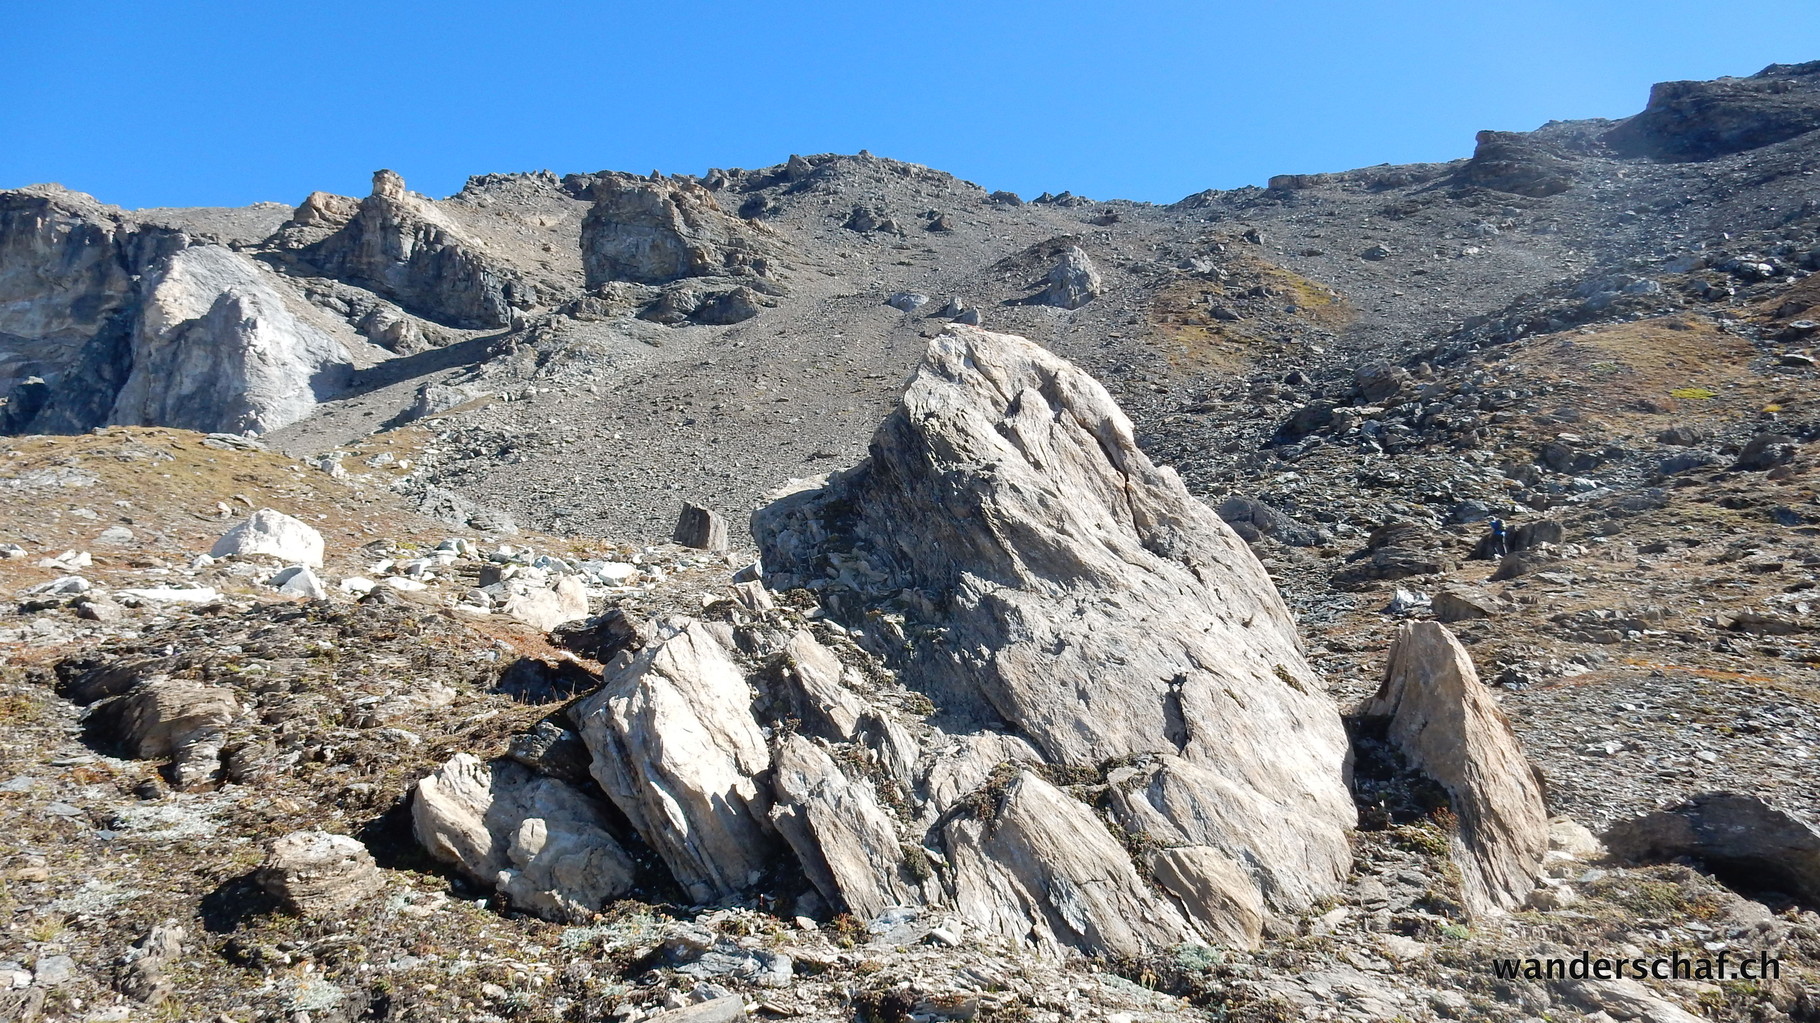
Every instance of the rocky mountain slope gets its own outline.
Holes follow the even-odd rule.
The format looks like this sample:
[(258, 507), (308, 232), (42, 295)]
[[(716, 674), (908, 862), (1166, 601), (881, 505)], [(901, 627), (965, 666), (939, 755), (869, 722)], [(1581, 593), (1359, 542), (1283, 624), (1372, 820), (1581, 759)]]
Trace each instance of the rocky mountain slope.
[[(295, 208), (122, 211), (48, 185), (0, 194), (0, 362), (9, 440), (0, 473), (7, 779), (2, 1006), (26, 1018), (433, 1019), (1562, 1019), (1814, 1019), (1816, 674), (1813, 338), (1818, 332), (1820, 64), (1658, 88), (1636, 118), (1481, 134), (1471, 160), (1273, 179), (1268, 188), (1195, 195), (1171, 206), (993, 193), (934, 171), (862, 154), (684, 176), (494, 174), (434, 201), (382, 171), (364, 200), (316, 193)], [(1780, 955), (1773, 981), (1498, 977), (1494, 959)]]

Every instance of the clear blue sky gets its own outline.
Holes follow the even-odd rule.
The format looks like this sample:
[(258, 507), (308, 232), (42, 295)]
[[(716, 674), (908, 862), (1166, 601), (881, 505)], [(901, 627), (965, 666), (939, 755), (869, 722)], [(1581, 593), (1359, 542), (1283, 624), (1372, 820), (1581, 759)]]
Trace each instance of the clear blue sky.
[(711, 166), (765, 166), (799, 153), (861, 150), (932, 165), (990, 187), (1167, 201), (1204, 188), (1261, 183), (1268, 175), (1467, 156), (1478, 128), (1530, 129), (1551, 118), (1622, 117), (1641, 109), (1652, 81), (1752, 74), (1768, 63), (1820, 59), (1820, 2), (1759, 0), (1746, 4), (1652, 0), (1499, 3), (1164, 0), (928, 3), (726, 2), (600, 3), (576, 0), (95, 3), (82, 0), (10, 0), (0, 17), (0, 188), (53, 180), (127, 207), (295, 202), (315, 189), (365, 195), (372, 169), (396, 168), (414, 190), (440, 196), (458, 190), (467, 174), (547, 168), (562, 172), (608, 169), (701, 173)]

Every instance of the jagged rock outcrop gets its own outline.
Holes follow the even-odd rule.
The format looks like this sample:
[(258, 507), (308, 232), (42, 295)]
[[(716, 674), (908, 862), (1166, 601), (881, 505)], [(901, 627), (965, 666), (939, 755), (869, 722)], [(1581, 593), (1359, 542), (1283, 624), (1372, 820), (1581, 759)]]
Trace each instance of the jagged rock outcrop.
[[(949, 732), (1009, 732), (1022, 736), (1050, 763), (1093, 769), (1110, 760), (1163, 755), (1189, 765), (1155, 816), (1166, 843), (1220, 847), (1272, 909), (1289, 912), (1334, 889), (1350, 863), (1345, 833), (1356, 819), (1344, 779), (1347, 745), (1337, 714), (1303, 659), (1288, 612), (1244, 542), (1135, 445), (1129, 422), (1102, 387), (1082, 371), (1024, 339), (959, 326), (936, 338), (898, 408), (875, 434), (868, 461), (813, 488), (785, 496), (753, 517), (769, 585), (776, 589), (809, 588), (839, 617), (859, 628), (874, 618), (902, 623), (891, 659), (903, 681), (942, 708), (935, 722)], [(1108, 933), (1083, 924), (1059, 939), (1096, 945)]]
[(129, 374), (120, 387), (107, 420), (111, 424), (172, 426), (205, 432), (264, 433), (303, 419), (323, 400), (346, 387), (354, 369), (343, 343), (293, 313), (253, 260), (221, 246), (203, 245), (185, 249), (160, 262), (141, 284), (143, 295), (132, 337)]
[(512, 270), (487, 255), (485, 247), (427, 200), (408, 192), (400, 175), (384, 169), (374, 174), (372, 194), (359, 202), (357, 213), (336, 224), (347, 208), (343, 198), (314, 193), (298, 209), (291, 223), (298, 226), (334, 226), (334, 233), (299, 247), (296, 258), (324, 275), (365, 287), (394, 301), (410, 312), (449, 326), (474, 329), (509, 326), (514, 305), (530, 305), (533, 297)]
[(411, 810), (414, 834), (431, 855), (505, 895), (513, 905), (549, 919), (581, 921), (634, 886), (634, 864), (610, 831), (609, 809), (581, 789), (508, 760), (485, 763), (466, 753), (458, 754), (415, 787)]
[[(871, 920), (901, 906), (942, 907), (972, 930), (1044, 948), (1131, 955), (1188, 942), (1254, 945), (1272, 916), (1299, 912), (1334, 892), (1350, 868), (1347, 745), (1338, 715), (1303, 658), (1287, 611), (1245, 543), (1136, 446), (1128, 419), (1090, 376), (1026, 340), (963, 327), (937, 337), (899, 407), (877, 431), (869, 461), (754, 516), (771, 586), (810, 589), (842, 627), (815, 623), (750, 581), (739, 599), (643, 628), (623, 615), (564, 635), (608, 658), (600, 689), (566, 712), (590, 755), (589, 772), (690, 900), (703, 904), (795, 890), (798, 901)], [(470, 758), (420, 785), (416, 810), (420, 840), (479, 878), (500, 867), (528, 809), (491, 802), (509, 762), (486, 769)], [(565, 724), (549, 720), (512, 749), (518, 762), (564, 762)], [(1093, 806), (1060, 785), (1099, 791)]]
[(1061, 254), (1057, 262), (1047, 275), (1045, 288), (1031, 300), (1035, 304), (1048, 305), (1070, 310), (1080, 308), (1104, 292), (1104, 282), (1098, 268), (1084, 250), (1071, 244)]
[(1621, 154), (1679, 161), (1700, 160), (1767, 146), (1820, 128), (1820, 65), (1819, 61), (1793, 65), (1771, 65), (1755, 76), (1701, 81), (1663, 82), (1652, 87), (1647, 108), (1608, 131), (1603, 140)]
[(1519, 905), (1533, 889), (1548, 848), (1549, 821), (1539, 777), (1525, 757), (1509, 722), (1478, 677), (1467, 652), (1444, 626), (1432, 621), (1401, 625), (1391, 645), (1385, 680), (1377, 693), (1360, 709), (1361, 717), (1388, 719), (1388, 736), (1415, 768), (1445, 788), (1461, 826), (1452, 841), (1453, 857), (1462, 874), (1463, 896), (1471, 912), (1486, 913)]
[(572, 715), (594, 756), (592, 771), (600, 786), (663, 860), (690, 898), (704, 903), (748, 890), (777, 866), (777, 840), (768, 818), (772, 800), (756, 778), (772, 765), (766, 739), (752, 713), (750, 688), (732, 652), (731, 631), (711, 623), (679, 618), (658, 624), (659, 641), (607, 668), (601, 689), (576, 707)]
[(582, 246), (587, 285), (591, 288), (618, 281), (659, 285), (690, 277), (729, 276), (750, 273), (763, 274), (768, 268), (767, 256), (774, 244), (762, 226), (724, 212), (708, 189), (689, 181), (644, 178), (631, 175), (607, 173), (591, 177), (588, 187), (594, 202), (582, 225)]
[(1574, 164), (1526, 133), (1487, 131), (1477, 133), (1475, 153), (1457, 175), (1462, 183), (1530, 197), (1544, 197), (1561, 193), (1572, 187), (1575, 177)]
[(181, 232), (131, 221), (122, 211), (53, 185), (0, 193), (0, 394), (7, 398), (0, 420), (4, 432), (76, 432), (107, 424), (176, 426), (206, 432), (264, 432), (293, 423), (347, 385), (352, 362), (342, 343), (287, 304), (270, 272), (246, 256), (220, 245), (196, 245)]

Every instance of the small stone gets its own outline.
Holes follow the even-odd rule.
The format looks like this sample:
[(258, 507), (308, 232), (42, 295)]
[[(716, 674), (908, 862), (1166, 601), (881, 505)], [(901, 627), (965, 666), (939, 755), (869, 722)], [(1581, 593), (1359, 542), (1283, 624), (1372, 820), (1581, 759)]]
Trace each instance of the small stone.
[(685, 501), (673, 534), (674, 541), (684, 546), (711, 551), (725, 550), (728, 545), (726, 526), (720, 516), (708, 508)]
[(319, 577), (307, 566), (299, 565), (282, 571), (272, 578), (271, 585), (281, 593), (313, 600), (327, 599), (329, 592), (327, 587)]
[(86, 598), (79, 601), (76, 606), (76, 613), (80, 618), (105, 624), (116, 622), (123, 616), (124, 610), (119, 604), (104, 598)]
[(38, 985), (44, 987), (55, 987), (68, 982), (75, 977), (75, 962), (69, 955), (39, 956), (33, 974), (33, 981)]

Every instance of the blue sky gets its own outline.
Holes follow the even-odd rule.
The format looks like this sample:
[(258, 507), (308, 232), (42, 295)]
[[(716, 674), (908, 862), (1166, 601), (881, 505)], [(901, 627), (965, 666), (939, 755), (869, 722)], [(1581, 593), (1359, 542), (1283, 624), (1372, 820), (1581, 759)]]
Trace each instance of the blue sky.
[(314, 189), (365, 195), (372, 169), (393, 167), (419, 192), (448, 195), (470, 174), (531, 169), (702, 172), (711, 166), (766, 166), (798, 153), (862, 150), (932, 165), (993, 188), (1167, 201), (1204, 188), (1262, 183), (1269, 175), (1468, 156), (1477, 129), (1530, 129), (1551, 118), (1622, 117), (1641, 109), (1652, 81), (1751, 74), (1770, 63), (1820, 59), (1820, 5), (1810, 0), (1596, 2), (1210, 2), (1032, 3), (544, 2), (109, 3), (13, 0), (0, 14), (0, 188), (53, 180), (127, 207), (295, 202)]

